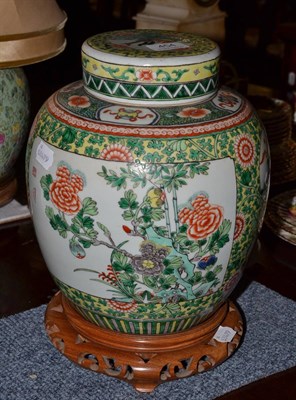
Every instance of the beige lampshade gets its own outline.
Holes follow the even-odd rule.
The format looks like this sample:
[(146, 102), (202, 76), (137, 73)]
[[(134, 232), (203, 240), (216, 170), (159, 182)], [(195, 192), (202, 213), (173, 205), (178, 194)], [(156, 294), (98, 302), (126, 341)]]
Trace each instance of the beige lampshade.
[(31, 64), (48, 59), (57, 55), (63, 51), (66, 45), (64, 33), (64, 28), (67, 18), (66, 14), (59, 7), (55, 0), (0, 0), (0, 68), (13, 67)]

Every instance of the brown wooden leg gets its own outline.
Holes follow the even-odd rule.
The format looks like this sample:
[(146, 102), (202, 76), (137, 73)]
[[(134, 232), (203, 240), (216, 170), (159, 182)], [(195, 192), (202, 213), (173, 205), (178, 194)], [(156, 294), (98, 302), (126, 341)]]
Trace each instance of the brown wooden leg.
[[(241, 316), (236, 306), (231, 302), (227, 302), (208, 319), (203, 323), (184, 332), (165, 335), (134, 335), (120, 333), (103, 329), (83, 319), (71, 306), (60, 292), (48, 304), (45, 318), (46, 330), (54, 346), (69, 359), (81, 366), (125, 381), (131, 384), (140, 392), (151, 392), (157, 386), (166, 381), (188, 377), (207, 370), (227, 359), (238, 346), (243, 332), (243, 325)], [(231, 341), (227, 343), (222, 343), (213, 338), (219, 326), (229, 327), (237, 332)]]

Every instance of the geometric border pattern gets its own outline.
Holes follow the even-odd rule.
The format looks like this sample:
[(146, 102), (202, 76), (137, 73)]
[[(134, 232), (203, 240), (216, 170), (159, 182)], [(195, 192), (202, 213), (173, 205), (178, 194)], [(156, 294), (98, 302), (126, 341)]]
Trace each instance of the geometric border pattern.
[(86, 87), (100, 94), (110, 97), (114, 97), (127, 99), (148, 100), (173, 100), (198, 98), (212, 93), (218, 88), (218, 73), (212, 76), (199, 81), (185, 83), (159, 84), (149, 84), (126, 82), (98, 77), (91, 74), (84, 70), (83, 75), (84, 82)]

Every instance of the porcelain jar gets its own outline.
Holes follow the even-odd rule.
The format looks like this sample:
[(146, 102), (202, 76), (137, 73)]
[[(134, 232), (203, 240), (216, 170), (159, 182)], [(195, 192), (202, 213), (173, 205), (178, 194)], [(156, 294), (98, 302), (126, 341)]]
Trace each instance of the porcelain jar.
[(36, 116), (31, 132), (27, 152), (30, 207), (38, 241), (49, 270), (64, 295), (84, 318), (101, 327), (120, 332), (140, 334), (164, 334), (183, 331), (204, 321), (224, 303), (240, 279), (245, 264), (262, 222), (269, 186), (269, 150), (264, 128), (251, 104), (238, 93), (228, 88), (219, 86), (219, 47), (212, 41), (194, 34), (152, 30), (128, 30), (103, 33), (90, 38), (82, 46), (83, 80), (68, 85), (52, 95)]
[(13, 199), (17, 189), (17, 183), (15, 177), (15, 165), (24, 143), (27, 137), (29, 128), (30, 102), (30, 96), (28, 83), (24, 72), (22, 68), (4, 68), (0, 70), (0, 85), (1, 89), (0, 102), (0, 207)]

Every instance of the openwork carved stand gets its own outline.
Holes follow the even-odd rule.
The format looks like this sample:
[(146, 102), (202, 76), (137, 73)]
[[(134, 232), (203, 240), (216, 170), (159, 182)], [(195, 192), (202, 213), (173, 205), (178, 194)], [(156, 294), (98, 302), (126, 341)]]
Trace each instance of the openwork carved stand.
[(5, 180), (0, 182), (0, 207), (4, 206), (12, 200), (13, 200), (15, 194), (17, 190), (17, 181), (15, 177), (11, 176)]
[[(46, 330), (54, 346), (69, 359), (81, 366), (125, 381), (133, 385), (139, 392), (151, 392), (155, 387), (164, 382), (187, 377), (207, 370), (222, 362), (230, 356), (239, 344), (243, 330), (242, 318), (236, 306), (231, 302), (225, 303), (216, 313), (203, 323), (186, 331), (174, 334), (164, 335), (153, 335), (149, 336), (124, 334), (103, 329), (84, 320), (72, 307), (60, 292), (51, 301), (48, 306), (45, 317)], [(213, 338), (217, 330), (221, 326), (231, 328), (237, 332), (230, 342), (220, 342)]]

